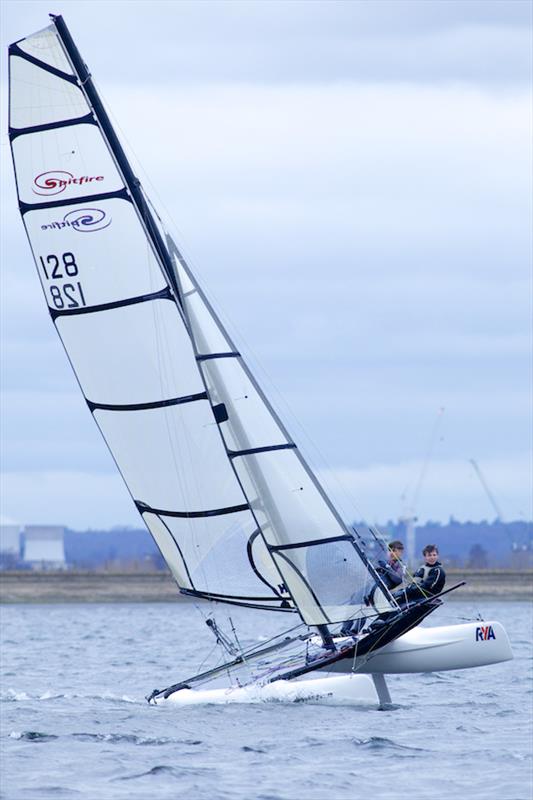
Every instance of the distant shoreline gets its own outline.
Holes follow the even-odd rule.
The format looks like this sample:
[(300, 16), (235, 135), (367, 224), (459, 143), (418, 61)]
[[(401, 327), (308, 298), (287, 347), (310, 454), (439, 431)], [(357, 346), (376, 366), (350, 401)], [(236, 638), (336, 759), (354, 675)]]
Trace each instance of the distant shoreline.
[[(106, 572), (84, 571), (5, 571), (0, 573), (0, 604), (27, 603), (120, 603), (131, 602), (187, 602), (187, 598), (180, 596), (172, 576), (167, 572)], [(447, 571), (448, 577), (446, 588), (465, 580), (466, 585), (449, 594), (447, 600), (464, 600), (474, 598), (482, 598), (504, 600), (527, 600), (532, 598), (533, 582), (533, 570), (490, 569), (484, 570), (469, 570), (451, 569)]]

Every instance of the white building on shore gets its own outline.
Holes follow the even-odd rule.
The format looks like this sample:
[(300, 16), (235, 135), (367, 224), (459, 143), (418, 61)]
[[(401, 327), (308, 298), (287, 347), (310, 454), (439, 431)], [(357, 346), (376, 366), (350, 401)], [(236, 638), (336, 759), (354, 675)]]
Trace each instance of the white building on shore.
[(64, 547), (64, 527), (58, 526), (29, 525), (24, 528), (24, 544), (23, 561), (30, 565), (32, 569), (67, 569)]
[(13, 568), (20, 561), (21, 549), (21, 526), (16, 524), (2, 524), (0, 527), (0, 569)]

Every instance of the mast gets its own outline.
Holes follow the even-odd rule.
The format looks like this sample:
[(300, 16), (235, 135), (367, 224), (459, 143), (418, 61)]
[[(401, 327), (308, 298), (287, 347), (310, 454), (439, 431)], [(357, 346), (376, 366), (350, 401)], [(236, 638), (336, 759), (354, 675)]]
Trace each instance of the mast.
[(79, 79), (80, 87), (86, 96), (122, 175), (134, 205), (144, 225), (147, 234), (153, 245), (156, 254), (180, 308), (182, 304), (179, 289), (175, 277), (170, 256), (159, 231), (154, 218), (142, 191), (140, 181), (135, 175), (92, 80), (91, 74), (78, 49), (62, 16), (49, 14), (55, 25), (58, 36), (70, 60), (75, 73)]

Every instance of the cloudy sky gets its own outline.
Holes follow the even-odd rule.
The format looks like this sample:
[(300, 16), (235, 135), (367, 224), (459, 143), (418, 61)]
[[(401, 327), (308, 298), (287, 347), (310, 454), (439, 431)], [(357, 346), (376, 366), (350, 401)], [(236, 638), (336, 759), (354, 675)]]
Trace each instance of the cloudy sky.
[[(476, 458), (506, 519), (531, 518), (531, 4), (521, 0), (492, 1), (258, 2), (39, 2), (2, 0), (2, 104), (6, 103), (5, 45), (48, 25), (47, 12), (62, 13), (133, 157), (135, 169), (153, 200), (175, 223), (177, 239), (297, 441), (347, 517), (382, 522), (413, 509), (420, 519), (491, 519), (496, 515), (468, 460)], [(2, 522), (59, 523), (78, 528), (140, 523), (81, 396), (47, 312), (17, 209), (4, 104), (2, 108)]]

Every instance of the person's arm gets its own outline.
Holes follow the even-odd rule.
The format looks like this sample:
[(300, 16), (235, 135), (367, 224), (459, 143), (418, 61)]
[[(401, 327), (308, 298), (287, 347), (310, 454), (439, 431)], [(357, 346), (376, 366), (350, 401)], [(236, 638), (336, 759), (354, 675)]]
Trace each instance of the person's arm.
[(418, 579), (422, 579), (424, 575), (424, 571), (422, 567), (420, 567), (413, 575), (414, 581), (415, 583), (420, 584), (420, 580), (416, 580)]
[(402, 579), (400, 575), (394, 571), (390, 565), (383, 561), (379, 561), (378, 564), (377, 571), (386, 579), (387, 588), (391, 589), (397, 587), (402, 583)]

